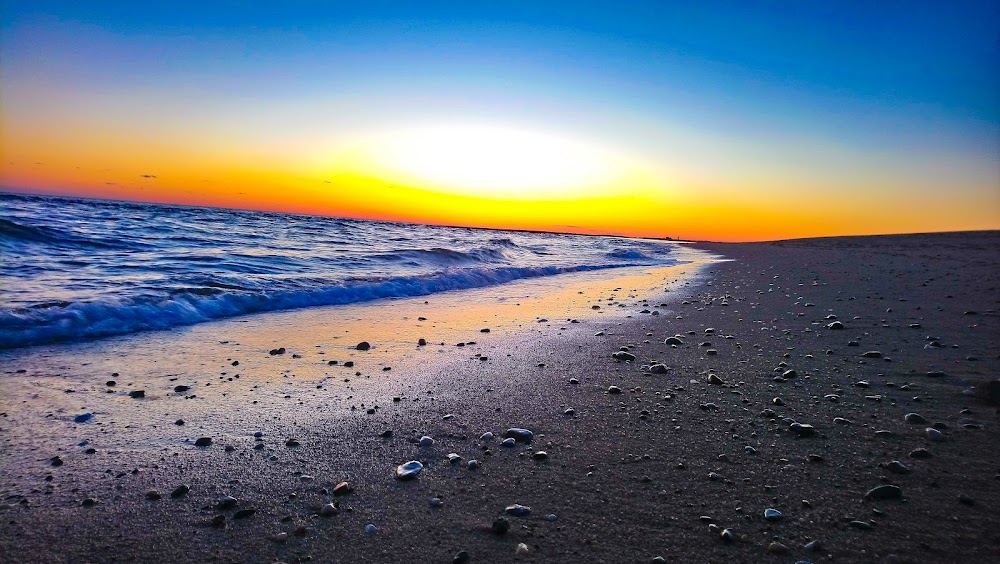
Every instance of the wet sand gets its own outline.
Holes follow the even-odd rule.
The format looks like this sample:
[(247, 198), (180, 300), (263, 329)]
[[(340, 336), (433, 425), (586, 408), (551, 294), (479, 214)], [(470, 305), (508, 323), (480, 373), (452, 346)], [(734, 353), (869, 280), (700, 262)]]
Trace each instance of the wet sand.
[[(1000, 554), (1000, 462), (997, 406), (984, 397), (984, 383), (999, 376), (1000, 233), (993, 232), (805, 240), (757, 244), (698, 244), (731, 260), (672, 269), (640, 269), (509, 284), (502, 287), (346, 308), (328, 308), (255, 316), (170, 332), (2, 353), (0, 394), (0, 560), (28, 562), (194, 561), (451, 562), (464, 551), (471, 562), (536, 561), (558, 562), (739, 561), (941, 562), (990, 561)], [(499, 437), (511, 426), (531, 429), (534, 440), (511, 447), (479, 439), (487, 431)], [(532, 508), (527, 517), (505, 516), (511, 528), (501, 536), (490, 529), (512, 503)], [(412, 459), (425, 465), (412, 482), (393, 479), (395, 467)], [(865, 499), (870, 489), (898, 485), (901, 499)], [(238, 499), (233, 508), (216, 507), (227, 494)], [(635, 362), (611, 358), (624, 346)], [(769, 507), (783, 513), (778, 521), (764, 519)], [(905, 422), (907, 413), (918, 413), (927, 423)], [(351, 484), (346, 496), (334, 491), (342, 480)], [(367, 352), (351, 348), (361, 340), (373, 344)], [(211, 446), (194, 446), (199, 437), (212, 437)], [(433, 446), (418, 446), (421, 436), (433, 437)], [(170, 497), (181, 483), (191, 491)], [(677, 334), (682, 345), (663, 343)], [(925, 448), (930, 458), (910, 456)]]

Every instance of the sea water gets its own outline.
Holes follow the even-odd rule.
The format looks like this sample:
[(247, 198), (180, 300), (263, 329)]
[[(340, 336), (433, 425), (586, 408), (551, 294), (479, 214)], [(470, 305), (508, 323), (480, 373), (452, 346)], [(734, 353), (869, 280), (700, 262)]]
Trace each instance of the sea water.
[(156, 330), (261, 312), (352, 303), (491, 286), (520, 279), (634, 266), (668, 266), (690, 261), (699, 253), (673, 241), (448, 227), (269, 212), (7, 194), (0, 194), (0, 349)]

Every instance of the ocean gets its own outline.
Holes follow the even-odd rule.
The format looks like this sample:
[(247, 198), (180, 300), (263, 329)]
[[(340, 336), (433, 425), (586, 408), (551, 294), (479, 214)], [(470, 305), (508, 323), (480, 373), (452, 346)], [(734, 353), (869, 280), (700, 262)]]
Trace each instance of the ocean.
[(0, 348), (13, 348), (157, 330), (256, 313), (426, 295), (455, 290), (486, 287), (520, 279), (634, 266), (668, 266), (691, 261), (698, 252), (674, 242), (643, 239), (461, 228), (267, 212), (9, 194), (0, 194)]

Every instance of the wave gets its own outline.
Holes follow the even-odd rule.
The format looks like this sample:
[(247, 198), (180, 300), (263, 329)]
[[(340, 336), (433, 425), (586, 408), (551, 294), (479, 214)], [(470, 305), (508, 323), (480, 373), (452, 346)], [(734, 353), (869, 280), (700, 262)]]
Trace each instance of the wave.
[[(253, 313), (362, 302), (386, 298), (420, 296), (446, 291), (485, 287), (521, 279), (629, 266), (643, 266), (639, 264), (617, 263), (563, 267), (507, 267), (451, 269), (424, 276), (406, 276), (366, 280), (350, 280), (331, 285), (312, 288), (252, 292), (226, 290), (224, 285), (217, 285), (210, 289), (189, 288), (163, 296), (148, 296), (126, 300), (98, 302), (50, 303), (46, 307), (24, 308), (0, 312), (0, 348), (15, 348), (34, 345), (98, 338), (150, 330), (159, 330)], [(674, 264), (678, 261), (660, 261), (665, 265)]]
[(409, 249), (393, 251), (376, 255), (372, 258), (390, 261), (410, 261), (416, 264), (427, 264), (445, 266), (482, 263), (488, 264), (507, 263), (509, 259), (502, 250), (490, 248), (474, 248), (467, 251), (463, 251), (441, 248), (432, 248), (428, 249)]
[(6, 246), (25, 243), (32, 243), (59, 246), (90, 247), (106, 248), (110, 245), (102, 241), (93, 240), (54, 228), (35, 225), (25, 225), (0, 217), (0, 244)]

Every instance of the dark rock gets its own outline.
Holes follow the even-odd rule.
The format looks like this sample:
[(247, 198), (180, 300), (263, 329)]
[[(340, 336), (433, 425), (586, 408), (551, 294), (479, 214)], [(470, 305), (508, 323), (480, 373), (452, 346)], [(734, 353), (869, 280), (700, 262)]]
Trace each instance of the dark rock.
[(206, 447), (212, 445), (212, 438), (208, 437), (201, 437), (196, 440), (194, 444), (198, 447)]
[(505, 431), (503, 437), (506, 438), (513, 438), (516, 442), (529, 443), (533, 440), (533, 432), (529, 430), (520, 428), (510, 428)]
[(515, 504), (508, 506), (504, 509), (505, 513), (517, 517), (527, 517), (531, 512), (530, 507), (518, 504)]
[(348, 482), (344, 481), (337, 484), (334, 488), (332, 492), (334, 496), (341, 496), (346, 495), (352, 491), (353, 489)]
[(881, 485), (869, 490), (865, 495), (865, 500), (877, 500), (900, 499), (902, 498), (902, 490), (898, 486), (892, 485)]
[(914, 450), (909, 453), (909, 457), (916, 459), (925, 459), (930, 458), (933, 456), (931, 452), (924, 448), (919, 448)]
[(503, 535), (507, 533), (510, 529), (510, 524), (509, 520), (502, 516), (496, 518), (493, 522), (491, 526), (491, 530), (493, 534), (499, 535)]
[(177, 498), (181, 497), (185, 495), (190, 491), (190, 486), (183, 484), (174, 489), (170, 494), (172, 498)]
[(798, 422), (790, 424), (789, 429), (792, 431), (799, 437), (810, 437), (815, 435), (815, 429), (812, 425), (797, 423)]
[(881, 358), (882, 356), (881, 352), (877, 351), (868, 351), (864, 353), (861, 355), (865, 358)]
[(74, 422), (79, 423), (85, 423), (89, 421), (93, 418), (93, 414), (88, 412), (88, 413), (81, 414), (74, 417)]
[(174, 387), (174, 392), (184, 392), (190, 390), (190, 387), (186, 385), (178, 385)]
[(636, 359), (635, 355), (624, 351), (619, 351), (612, 354), (613, 358), (619, 361), (627, 361), (634, 362)]
[(129, 396), (134, 399), (143, 398), (145, 397), (145, 393), (144, 390), (134, 390), (129, 392)]
[(234, 519), (245, 519), (252, 516), (257, 512), (253, 509), (242, 509), (235, 512), (233, 516)]
[(366, 351), (370, 349), (371, 347), (370, 343), (366, 341), (361, 341), (363, 342), (358, 343), (355, 348), (360, 351)]

